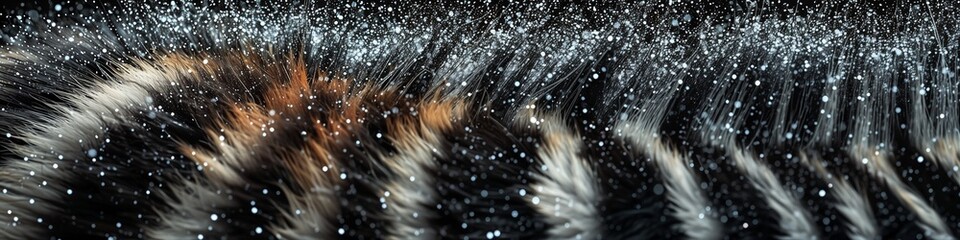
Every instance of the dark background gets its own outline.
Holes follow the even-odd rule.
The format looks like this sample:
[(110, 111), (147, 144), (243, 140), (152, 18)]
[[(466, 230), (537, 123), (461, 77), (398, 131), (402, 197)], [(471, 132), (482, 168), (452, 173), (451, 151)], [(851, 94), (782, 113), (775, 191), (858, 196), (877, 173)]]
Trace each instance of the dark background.
[[(915, 4), (923, 4), (926, 2), (919, 0), (862, 0), (855, 3), (847, 3), (850, 1), (840, 0), (817, 1), (811, 0), (756, 0), (757, 4), (767, 11), (788, 15), (816, 13), (870, 9), (882, 15), (895, 13), (899, 9)], [(64, 8), (74, 7), (79, 3), (86, 7), (110, 5), (116, 5), (122, 1), (112, 0), (78, 0), (60, 1), (40, 0), (36, 1), (27, 0), (23, 1), (0, 1), (0, 7), (4, 15), (16, 14), (31, 10), (42, 12), (50, 11), (55, 6), (59, 4)], [(668, 6), (667, 1), (650, 1), (655, 5), (661, 5), (666, 8), (706, 15), (722, 16), (741, 11), (747, 7), (746, 1), (739, 0), (721, 1), (698, 1), (672, 4)], [(595, 7), (599, 10), (616, 8), (623, 4), (609, 3), (571, 3), (562, 5), (584, 8)], [(402, 2), (395, 3), (374, 3), (378, 5), (392, 5), (397, 6), (407, 4)], [(215, 2), (231, 2), (229, 1), (189, 0), (196, 3)], [(261, 4), (268, 5), (277, 1), (261, 0)], [(327, 2), (339, 2), (320, 0), (312, 3), (317, 4), (323, 4)], [(507, 4), (497, 4), (498, 1), (492, 1), (494, 6)], [(442, 1), (438, 1), (436, 5), (446, 5)], [(146, 2), (170, 2), (168, 1), (153, 1), (147, 0)], [(488, 4), (482, 4), (488, 8)], [(412, 2), (422, 2), (418, 0)]]
[[(731, 22), (740, 17), (749, 15), (754, 16), (759, 15), (771, 18), (783, 18), (812, 15), (845, 23), (852, 23), (852, 27), (877, 32), (894, 33), (910, 27), (913, 23), (904, 23), (896, 16), (903, 16), (907, 8), (920, 6), (924, 14), (929, 10), (932, 15), (954, 15), (960, 13), (955, 9), (947, 9), (936, 2), (949, 0), (938, 0), (928, 3), (924, 0), (860, 0), (853, 3), (846, 0), (829, 0), (825, 1), (803, 0), (747, 0), (711, 1), (649, 0), (650, 4), (641, 6), (613, 2), (597, 3), (559, 3), (548, 1), (551, 10), (544, 14), (550, 16), (577, 14), (587, 22), (586, 27), (604, 26), (617, 16), (608, 13), (632, 8), (645, 7), (655, 10), (657, 16), (651, 18), (663, 16), (673, 17), (688, 14), (692, 16), (693, 22), (673, 31), (686, 32), (681, 28), (699, 26), (700, 21), (707, 19), (713, 24)], [(96, 9), (113, 9), (117, 6), (125, 4), (142, 4), (148, 2), (166, 5), (172, 1), (179, 2), (184, 0), (39, 0), (35, 1), (29, 0), (20, 2), (0, 0), (0, 30), (5, 35), (17, 35), (15, 17), (20, 16), (37, 15), (56, 18), (67, 12), (75, 12), (82, 7), (83, 13)], [(446, 0), (416, 0), (388, 3), (362, 3), (375, 10), (380, 6), (391, 6), (395, 9), (405, 9), (405, 11), (397, 11), (394, 16), (409, 15), (430, 16), (446, 13), (447, 9), (465, 9), (491, 15), (516, 12), (536, 3), (507, 3), (503, 1), (493, 1), (477, 0), (466, 3), (450, 3)], [(314, 7), (330, 6), (337, 8), (353, 3), (355, 0), (336, 1), (272, 0), (217, 1), (207, 0), (186, 0), (191, 2), (209, 6), (210, 9), (219, 9), (229, 5), (242, 8), (249, 5), (270, 6), (288, 5), (292, 2), (306, 2)], [(61, 12), (52, 11), (57, 5), (61, 5)], [(360, 14), (369, 14), (377, 12), (373, 10)]]

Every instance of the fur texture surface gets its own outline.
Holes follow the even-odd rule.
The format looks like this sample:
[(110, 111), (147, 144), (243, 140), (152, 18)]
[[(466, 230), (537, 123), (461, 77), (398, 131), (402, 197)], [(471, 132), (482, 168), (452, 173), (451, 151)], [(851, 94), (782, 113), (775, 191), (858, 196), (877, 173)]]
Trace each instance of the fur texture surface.
[(45, 8), (16, 8), (6, 11), (0, 50), (0, 239), (336, 239), (722, 239), (912, 238), (953, 239), (960, 231), (960, 83), (957, 77), (960, 43), (955, 4), (923, 2), (896, 5), (827, 2), (805, 7), (785, 7), (764, 1), (722, 6), (673, 3), (578, 4), (473, 2), (388, 4), (353, 2), (306, 3), (245, 1), (237, 3), (195, 1), (98, 3), (69, 1)]

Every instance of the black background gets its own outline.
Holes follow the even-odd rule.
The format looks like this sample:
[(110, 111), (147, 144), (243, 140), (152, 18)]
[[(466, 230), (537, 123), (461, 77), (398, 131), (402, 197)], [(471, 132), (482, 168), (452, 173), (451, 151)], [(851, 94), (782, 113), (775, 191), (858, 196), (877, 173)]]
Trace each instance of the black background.
[[(779, 0), (757, 0), (758, 4), (765, 10), (786, 15), (801, 15), (826, 12), (847, 11), (854, 8), (858, 10), (870, 9), (880, 14), (892, 14), (898, 10), (913, 4), (921, 4), (925, 2), (918, 0), (895, 0), (891, 1), (879, 0), (862, 0), (855, 3), (846, 3), (849, 1)], [(4, 15), (22, 14), (30, 10), (36, 10), (42, 13), (49, 11), (58, 4), (67, 9), (80, 3), (87, 7), (110, 5), (116, 5), (122, 1), (112, 0), (90, 0), (52, 1), (48, 0), (28, 1), (0, 1), (0, 6)], [(684, 3), (675, 3), (667, 7), (677, 11), (684, 11), (707, 15), (722, 16), (732, 14), (743, 10), (746, 6), (745, 1), (739, 0), (724, 1), (675, 1)], [(563, 5), (582, 8), (595, 7), (600, 10), (620, 7), (622, 4), (606, 2), (607, 3), (572, 3)], [(650, 1), (654, 5), (668, 6), (667, 1)], [(404, 5), (403, 1), (390, 3), (375, 3), (379, 5)], [(197, 3), (212, 2), (208, 0), (190, 0)], [(335, 1), (313, 1), (313, 3), (322, 4)], [(270, 5), (272, 1), (264, 0), (263, 4)], [(493, 1), (493, 5), (505, 5)], [(146, 2), (161, 2), (147, 0)], [(226, 1), (211, 1), (215, 2), (228, 2)], [(473, 1), (477, 2), (487, 2), (485, 1)]]

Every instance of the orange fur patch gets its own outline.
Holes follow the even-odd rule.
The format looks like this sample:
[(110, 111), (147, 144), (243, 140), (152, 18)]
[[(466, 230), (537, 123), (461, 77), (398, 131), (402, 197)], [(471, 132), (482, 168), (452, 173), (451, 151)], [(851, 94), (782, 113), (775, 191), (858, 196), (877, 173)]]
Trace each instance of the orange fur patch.
[[(340, 165), (331, 149), (341, 149), (347, 144), (353, 144), (352, 136), (364, 133), (364, 123), (370, 118), (385, 118), (388, 135), (397, 145), (402, 145), (416, 138), (421, 138), (431, 142), (439, 142), (443, 132), (453, 129), (455, 121), (464, 117), (468, 107), (462, 100), (442, 100), (437, 90), (425, 99), (411, 99), (403, 97), (390, 87), (379, 89), (369, 84), (358, 86), (350, 79), (334, 77), (322, 72), (313, 74), (309, 73), (303, 59), (290, 54), (283, 64), (265, 65), (261, 56), (237, 54), (220, 58), (206, 58), (202, 60), (183, 56), (170, 56), (164, 63), (190, 67), (198, 80), (207, 75), (216, 75), (215, 71), (230, 71), (223, 66), (246, 66), (247, 74), (264, 76), (269, 84), (261, 97), (247, 96), (234, 100), (226, 100), (231, 107), (222, 114), (208, 114), (217, 118), (216, 129), (208, 129), (206, 134), (214, 143), (214, 150), (209, 150), (183, 144), (180, 151), (206, 168), (206, 176), (218, 182), (235, 186), (243, 184), (240, 172), (254, 170), (266, 165), (281, 165), (302, 191), (330, 187), (339, 184)], [(272, 142), (271, 136), (276, 129), (282, 130), (291, 125), (302, 131), (300, 135), (304, 139), (288, 146), (281, 146)], [(388, 114), (393, 107), (412, 110), (411, 114)], [(256, 103), (254, 99), (262, 99), (262, 103)]]

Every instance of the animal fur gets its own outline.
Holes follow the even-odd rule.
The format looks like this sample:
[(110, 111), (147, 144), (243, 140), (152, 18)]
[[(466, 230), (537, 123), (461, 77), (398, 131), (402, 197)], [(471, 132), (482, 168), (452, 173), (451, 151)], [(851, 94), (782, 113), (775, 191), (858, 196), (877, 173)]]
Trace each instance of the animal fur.
[(644, 2), (619, 5), (532, 3), (498, 5), (484, 2), (452, 4), (292, 3), (273, 5), (260, 3), (122, 2), (113, 5), (91, 2), (65, 3), (49, 9), (7, 11), (0, 62), (0, 239), (146, 238), (151, 239), (475, 239), (653, 239), (676, 238), (711, 239), (916, 238), (953, 239), (960, 231), (960, 81), (957, 77), (958, 32), (953, 5), (946, 3), (907, 4), (879, 15), (872, 5), (826, 3), (821, 12), (781, 13), (751, 4), (722, 13), (699, 12), (695, 7)]

